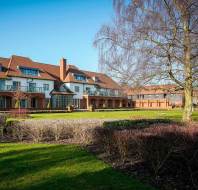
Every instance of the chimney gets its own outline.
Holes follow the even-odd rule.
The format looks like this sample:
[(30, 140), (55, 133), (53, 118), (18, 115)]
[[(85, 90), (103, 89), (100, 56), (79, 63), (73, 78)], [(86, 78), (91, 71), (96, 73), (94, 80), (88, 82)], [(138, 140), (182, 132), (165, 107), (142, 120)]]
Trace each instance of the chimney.
[(66, 68), (67, 60), (63, 58), (60, 60), (60, 78), (62, 81), (65, 80), (66, 76)]

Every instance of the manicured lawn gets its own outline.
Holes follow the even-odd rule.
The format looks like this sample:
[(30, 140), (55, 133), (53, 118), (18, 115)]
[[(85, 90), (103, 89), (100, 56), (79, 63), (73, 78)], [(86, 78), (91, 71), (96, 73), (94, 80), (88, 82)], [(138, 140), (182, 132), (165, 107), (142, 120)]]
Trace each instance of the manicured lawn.
[[(31, 114), (32, 117), (36, 119), (71, 119), (94, 118), (98, 118), (102, 119), (103, 118), (108, 118), (113, 119), (111, 118), (118, 119), (131, 119), (140, 117), (143, 118), (159, 118), (163, 119), (163, 118), (167, 119), (180, 120), (182, 117), (182, 111), (180, 110), (134, 110), (132, 111), (124, 111), (104, 112), (83, 112), (63, 113), (45, 113), (35, 114)], [(198, 120), (198, 111), (195, 111), (193, 114), (193, 118), (194, 120)]]
[(75, 145), (58, 145), (36, 144), (6, 144), (0, 143), (0, 190), (27, 190), (31, 189), (40, 190), (111, 190), (151, 190), (153, 189), (115, 170), (92, 155), (79, 147)]

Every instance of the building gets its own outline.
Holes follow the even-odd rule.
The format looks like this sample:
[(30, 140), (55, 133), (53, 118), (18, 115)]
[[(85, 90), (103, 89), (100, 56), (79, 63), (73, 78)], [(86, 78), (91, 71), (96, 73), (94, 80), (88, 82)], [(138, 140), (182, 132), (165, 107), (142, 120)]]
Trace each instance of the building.
[[(152, 86), (146, 86), (139, 88), (125, 88), (125, 92), (127, 93), (129, 101), (130, 107), (138, 108), (153, 109), (151, 108), (158, 109), (167, 109), (177, 107), (183, 107), (184, 105), (184, 93), (182, 90), (178, 90), (176, 86), (174, 85), (154, 85)], [(193, 103), (196, 107), (198, 104), (198, 90), (194, 88), (193, 95)]]
[(81, 70), (73, 65), (67, 64), (66, 59), (61, 59), (60, 63), (59, 65), (47, 64), (36, 62), (26, 57), (13, 55), (9, 58), (0, 58), (0, 110), (7, 110), (15, 108), (18, 100), (21, 108), (36, 109), (44, 109), (48, 108), (53, 109), (66, 109), (67, 106), (72, 105), (80, 109), (86, 109), (91, 105), (97, 108), (111, 108), (126, 107), (128, 104), (128, 100), (120, 86), (113, 80), (105, 74)]
[[(54, 109), (65, 110), (69, 105), (73, 105), (75, 108), (82, 109), (88, 109), (91, 105), (95, 108), (124, 108), (128, 107), (135, 108), (143, 108), (147, 109), (154, 108), (160, 108), (164, 109), (176, 107), (182, 107), (184, 104), (184, 96), (183, 91), (177, 89), (175, 85), (161, 85), (147, 86), (139, 88), (123, 88), (105, 74), (94, 72), (81, 70), (75, 66), (67, 63), (66, 59), (61, 59), (59, 65), (47, 64), (36, 62), (26, 57), (13, 55), (9, 58), (0, 58), (0, 110), (7, 110), (16, 108), (16, 104), (20, 104), (20, 108), (37, 109)], [(193, 90), (193, 101), (194, 105), (198, 105), (198, 90)]]

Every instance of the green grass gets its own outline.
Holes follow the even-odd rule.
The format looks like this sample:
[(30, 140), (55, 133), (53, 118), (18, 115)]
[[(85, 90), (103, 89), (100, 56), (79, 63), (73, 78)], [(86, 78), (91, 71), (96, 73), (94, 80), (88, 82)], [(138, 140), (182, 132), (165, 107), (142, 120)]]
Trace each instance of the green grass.
[(0, 189), (3, 190), (75, 190), (151, 190), (154, 189), (137, 181), (113, 169), (108, 165), (97, 159), (97, 158), (76, 145), (58, 145), (36, 144), (14, 144), (5, 143), (7, 144), (0, 143)]
[[(148, 119), (150, 118), (154, 119), (155, 118), (166, 119), (181, 120), (182, 116), (182, 111), (180, 110), (134, 110), (132, 111), (125, 111), (97, 112), (83, 112), (63, 113), (47, 113), (31, 114), (31, 117), (37, 119), (74, 119), (91, 118), (95, 118), (104, 119), (108, 118), (113, 119), (111, 118), (118, 119), (130, 119), (139, 117)], [(195, 111), (193, 114), (193, 118), (194, 120), (198, 120), (198, 111)]]

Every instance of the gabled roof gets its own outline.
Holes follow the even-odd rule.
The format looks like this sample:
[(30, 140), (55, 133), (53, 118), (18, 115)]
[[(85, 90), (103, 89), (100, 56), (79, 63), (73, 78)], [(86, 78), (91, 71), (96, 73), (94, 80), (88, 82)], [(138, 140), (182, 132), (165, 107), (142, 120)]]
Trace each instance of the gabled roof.
[[(101, 73), (86, 71), (81, 70), (76, 67), (77, 66), (67, 64), (66, 67), (66, 77), (64, 81), (60, 81), (60, 66), (58, 65), (48, 64), (36, 62), (27, 57), (26, 57), (14, 55), (10, 57), (12, 58), (0, 58), (0, 65), (1, 65), (6, 68), (7, 72), (0, 72), (0, 78), (10, 77), (13, 76), (17, 77), (34, 78), (39, 79), (52, 80), (60, 82), (69, 82), (80, 83), (84, 83), (92, 85), (97, 85), (102, 88), (115, 89), (121, 89), (121, 87), (113, 80), (105, 74)], [(39, 71), (39, 76), (35, 76), (25, 75), (20, 71), (20, 67), (32, 68), (40, 70)], [(80, 74), (86, 76), (86, 81), (81, 81), (77, 80), (74, 78), (74, 74)], [(94, 81), (94, 77), (97, 77), (98, 81)]]
[(95, 82), (95, 84), (99, 85), (102, 88), (116, 89), (120, 90), (121, 88), (121, 86), (112, 79), (105, 74), (101, 73), (94, 72), (88, 71), (84, 71), (88, 77), (93, 78), (93, 77), (97, 77), (99, 82)]
[(6, 68), (8, 67), (9, 59), (10, 58), (4, 58), (0, 57), (0, 64)]
[(124, 91), (128, 94), (126, 95), (135, 95), (140, 94), (144, 95), (149, 94), (161, 94), (174, 92), (175, 93), (181, 93), (181, 90), (178, 90), (176, 85), (170, 84), (166, 84), (164, 85), (155, 85), (147, 86), (132, 88), (128, 87), (124, 87)]
[[(123, 87), (124, 90), (126, 94), (130, 96), (131, 95), (137, 95), (141, 94), (141, 95), (158, 94), (166, 94), (164, 93), (171, 94), (169, 93), (179, 94), (183, 93), (183, 90), (179, 89), (177, 85), (171, 84), (166, 84), (162, 85), (155, 85), (139, 87), (133, 88), (127, 87)], [(196, 88), (193, 89), (193, 94), (194, 96), (198, 96), (198, 89)]]
[[(8, 58), (4, 58), (0, 57), (0, 65), (7, 70), (9, 62), (9, 59)], [(0, 72), (0, 78), (6, 78), (7, 77), (6, 72)]]
[[(59, 72), (59, 67), (54, 65), (46, 64), (35, 62), (30, 59), (26, 57), (18, 56), (13, 55), (9, 60), (8, 67), (7, 76), (25, 77), (29, 78), (33, 78), (49, 80), (55, 80), (57, 79), (55, 78), (60, 76), (56, 73)], [(20, 71), (19, 67), (34, 68), (39, 70), (39, 76), (33, 76), (25, 75)], [(51, 72), (49, 71), (53, 71), (53, 75)]]
[(63, 84), (63, 85), (60, 86), (58, 90), (54, 89), (51, 93), (51, 94), (56, 95), (75, 95), (68, 87)]
[[(102, 88), (113, 89), (121, 89), (121, 86), (119, 85), (113, 80), (105, 74), (96, 72), (86, 71), (78, 69), (77, 67), (72, 65), (68, 65), (67, 68), (66, 77), (64, 81), (65, 82), (81, 83), (93, 85), (97, 85)], [(86, 77), (86, 81), (80, 81), (75, 79), (74, 74), (78, 74), (83, 75)], [(98, 81), (96, 81), (95, 82), (94, 77), (97, 77), (98, 79)]]

